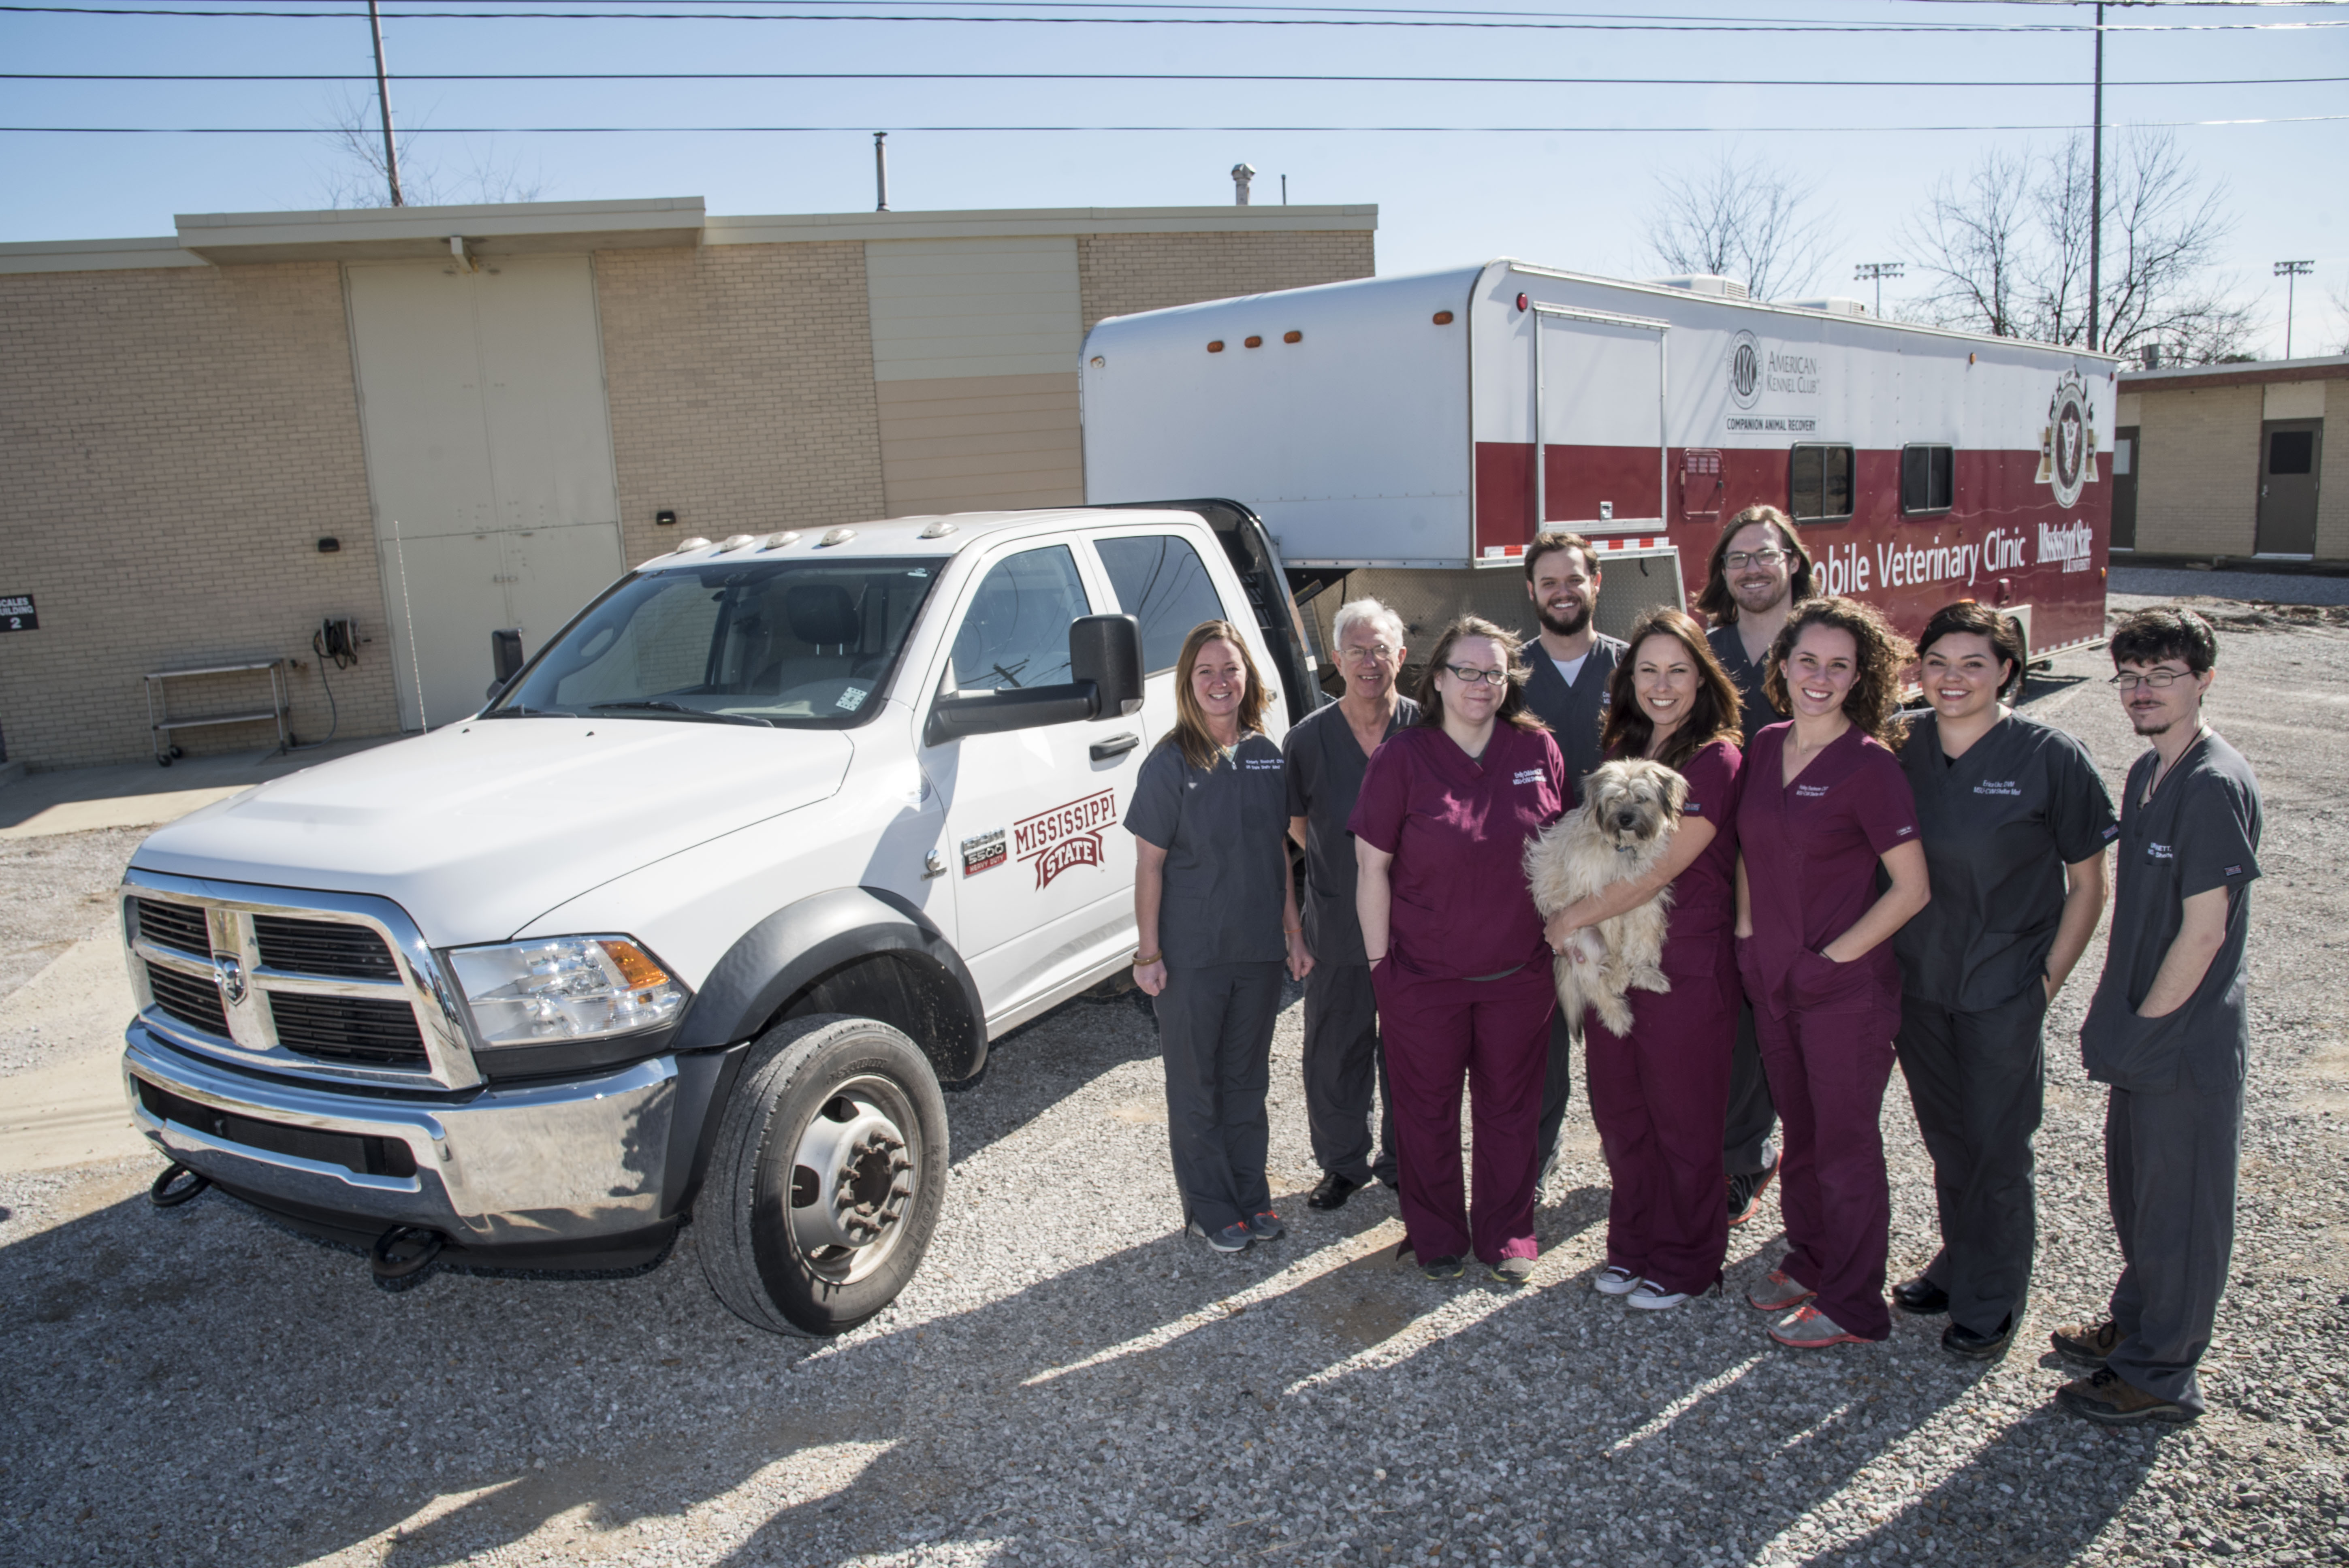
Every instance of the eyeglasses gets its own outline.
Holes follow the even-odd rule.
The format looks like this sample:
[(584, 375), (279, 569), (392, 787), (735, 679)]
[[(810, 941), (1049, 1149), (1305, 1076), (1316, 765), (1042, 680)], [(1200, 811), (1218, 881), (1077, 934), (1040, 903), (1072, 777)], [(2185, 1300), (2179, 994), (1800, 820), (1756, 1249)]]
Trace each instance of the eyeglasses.
[(1447, 664), (1444, 667), (1456, 678), (1470, 685), (1485, 684), (1503, 686), (1508, 682), (1510, 673), (1506, 668), (1497, 669), (1481, 668), (1470, 665)]
[(2111, 676), (2108, 683), (2125, 693), (2142, 686), (2158, 690), (2166, 690), (2178, 681), (2193, 679), (2193, 672), (2157, 669), (2144, 674), (2120, 673)]
[(1740, 571), (1750, 565), (1771, 568), (1787, 559), (1787, 552), (1776, 547), (1771, 547), (1754, 552), (1730, 552), (1723, 557), (1723, 563), (1728, 571)]
[(1340, 659), (1356, 663), (1381, 662), (1393, 656), (1400, 650), (1383, 643), (1376, 643), (1367, 646), (1350, 645), (1340, 646), (1339, 653)]

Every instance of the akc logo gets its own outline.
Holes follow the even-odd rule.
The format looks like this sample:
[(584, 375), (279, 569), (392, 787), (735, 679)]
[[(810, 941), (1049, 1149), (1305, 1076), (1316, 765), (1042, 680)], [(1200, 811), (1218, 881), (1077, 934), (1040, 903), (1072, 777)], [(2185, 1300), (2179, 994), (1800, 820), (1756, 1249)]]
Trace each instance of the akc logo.
[(1035, 862), (1040, 892), (1064, 871), (1072, 866), (1102, 864), (1102, 830), (1116, 821), (1113, 792), (1106, 790), (1014, 822), (1012, 831), (1014, 858)]
[(1733, 335), (1726, 362), (1730, 394), (1737, 407), (1751, 410), (1758, 401), (1762, 384), (1762, 356), (1755, 334), (1741, 330)]

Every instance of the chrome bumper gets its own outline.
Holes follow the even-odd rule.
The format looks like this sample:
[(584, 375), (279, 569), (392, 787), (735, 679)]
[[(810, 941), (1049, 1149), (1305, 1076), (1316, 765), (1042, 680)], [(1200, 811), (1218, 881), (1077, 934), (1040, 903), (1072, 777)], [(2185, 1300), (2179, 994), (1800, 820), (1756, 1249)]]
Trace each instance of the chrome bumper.
[[(402, 1101), (270, 1082), (211, 1066), (171, 1048), (136, 1021), (127, 1030), (123, 1083), (137, 1127), (172, 1159), (224, 1185), (347, 1220), (350, 1230), (375, 1232), (398, 1223), (440, 1231), (457, 1246), (500, 1247), (586, 1242), (642, 1231), (658, 1222), (676, 1105), (676, 1058), (664, 1057), (590, 1079), (485, 1091), (460, 1104)], [(240, 1144), (152, 1114), (139, 1097), (140, 1078), (190, 1101), (244, 1117), (320, 1131), (398, 1140), (411, 1151), (417, 1173), (409, 1176), (367, 1175), (336, 1164)]]

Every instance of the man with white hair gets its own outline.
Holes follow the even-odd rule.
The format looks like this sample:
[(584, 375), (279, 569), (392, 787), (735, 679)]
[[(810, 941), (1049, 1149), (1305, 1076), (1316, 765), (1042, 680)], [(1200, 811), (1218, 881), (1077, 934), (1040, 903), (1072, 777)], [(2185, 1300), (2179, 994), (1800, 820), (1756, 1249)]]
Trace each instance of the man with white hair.
[[(1335, 1210), (1374, 1178), (1392, 1187), (1396, 1179), (1394, 1123), (1369, 964), (1355, 907), (1356, 852), (1348, 827), (1371, 754), (1386, 738), (1417, 721), (1418, 706), (1395, 689), (1404, 654), (1404, 626), (1394, 612), (1374, 598), (1347, 602), (1335, 614), (1331, 641), (1346, 688), (1340, 700), (1316, 710), (1289, 729), (1284, 740), (1292, 836), (1306, 851), (1306, 884), (1299, 910), (1305, 944), (1315, 963), (1305, 981), (1303, 1074), (1311, 1144), (1323, 1177), (1306, 1202), (1316, 1210)], [(1369, 1122), (1374, 1081), (1382, 1112), (1374, 1161)]]

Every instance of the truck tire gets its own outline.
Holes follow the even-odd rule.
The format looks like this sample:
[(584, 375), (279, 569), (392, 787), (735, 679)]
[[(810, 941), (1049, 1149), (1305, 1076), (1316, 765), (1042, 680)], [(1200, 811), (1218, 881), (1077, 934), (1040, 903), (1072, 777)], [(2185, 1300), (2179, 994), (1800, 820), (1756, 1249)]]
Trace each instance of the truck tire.
[(947, 1120), (940, 1087), (924, 1052), (900, 1030), (869, 1018), (821, 1014), (778, 1023), (753, 1044), (719, 1130), (694, 1231), (705, 1276), (722, 1303), (743, 1320), (770, 1332), (821, 1336), (853, 1329), (885, 1308), (919, 1268), (942, 1209), (948, 1158)]

